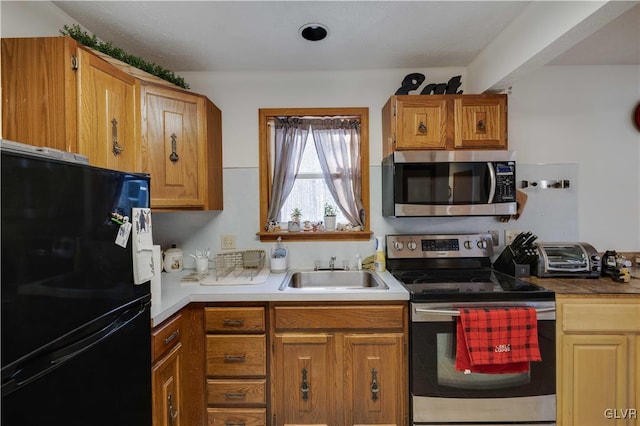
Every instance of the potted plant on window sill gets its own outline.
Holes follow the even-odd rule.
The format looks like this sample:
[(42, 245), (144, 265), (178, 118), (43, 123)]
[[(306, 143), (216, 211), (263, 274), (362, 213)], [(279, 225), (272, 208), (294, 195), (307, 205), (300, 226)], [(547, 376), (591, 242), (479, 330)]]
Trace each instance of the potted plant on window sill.
[(300, 209), (296, 207), (292, 211), (290, 215), (292, 220), (288, 222), (288, 231), (291, 232), (296, 232), (300, 231), (300, 220), (302, 216), (302, 213)]
[(329, 203), (325, 203), (324, 208), (324, 224), (327, 231), (336, 231), (336, 216), (337, 212), (336, 207)]

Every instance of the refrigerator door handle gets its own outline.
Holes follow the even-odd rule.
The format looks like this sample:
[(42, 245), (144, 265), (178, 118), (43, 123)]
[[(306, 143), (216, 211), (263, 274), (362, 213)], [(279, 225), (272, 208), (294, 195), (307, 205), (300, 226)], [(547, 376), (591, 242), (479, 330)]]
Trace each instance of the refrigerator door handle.
[(119, 313), (115, 319), (103, 326), (98, 330), (88, 335), (61, 348), (30, 359), (25, 360), (13, 368), (13, 374), (5, 380), (3, 376), (2, 391), (2, 397), (11, 393), (55, 369), (113, 335), (146, 312), (151, 304), (147, 301)]

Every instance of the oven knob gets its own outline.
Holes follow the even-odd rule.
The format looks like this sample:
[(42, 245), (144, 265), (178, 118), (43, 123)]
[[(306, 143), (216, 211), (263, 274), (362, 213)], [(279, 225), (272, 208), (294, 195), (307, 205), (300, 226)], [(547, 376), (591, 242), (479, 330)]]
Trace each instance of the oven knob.
[(412, 251), (416, 249), (417, 248), (417, 244), (413, 241), (410, 241), (407, 245), (408, 249)]
[(472, 247), (471, 241), (468, 240), (464, 242), (464, 247), (467, 249), (471, 249)]
[(401, 241), (394, 241), (393, 245), (394, 249), (398, 251), (403, 249), (404, 245)]
[(481, 249), (486, 249), (487, 247), (487, 242), (485, 240), (481, 240), (477, 242), (477, 247)]

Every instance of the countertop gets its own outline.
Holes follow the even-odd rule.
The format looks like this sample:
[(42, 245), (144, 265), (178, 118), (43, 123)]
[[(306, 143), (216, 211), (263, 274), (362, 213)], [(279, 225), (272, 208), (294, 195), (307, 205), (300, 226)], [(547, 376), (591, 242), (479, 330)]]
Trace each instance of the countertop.
[[(375, 273), (389, 286), (389, 290), (370, 290), (366, 289), (329, 291), (319, 290), (293, 290), (283, 291), (277, 290), (287, 274), (269, 274), (264, 283), (254, 284), (220, 285), (202, 285), (197, 282), (181, 282), (179, 279), (195, 271), (187, 269), (176, 273), (162, 273), (161, 282), (161, 296), (158, 301), (157, 294), (152, 297), (151, 311), (152, 327), (159, 324), (191, 302), (233, 302), (288, 301), (300, 302), (311, 301), (400, 301), (409, 299), (409, 292), (388, 271)], [(640, 268), (632, 268), (630, 273), (633, 277), (630, 283), (618, 283), (607, 277), (593, 279), (581, 278), (546, 278), (528, 277), (522, 279), (554, 291), (558, 295), (621, 297), (640, 294)]]
[(558, 295), (608, 295), (612, 296), (635, 295), (640, 295), (640, 278), (640, 268), (631, 268), (631, 272), (632, 278), (630, 283), (622, 283), (613, 281), (610, 277), (590, 278), (565, 277), (545, 278), (532, 277), (522, 278), (524, 280), (543, 287), (553, 291)]
[(152, 327), (158, 325), (165, 320), (191, 302), (244, 302), (275, 301), (292, 301), (296, 302), (313, 301), (400, 301), (409, 299), (409, 292), (388, 271), (375, 273), (389, 286), (389, 290), (372, 290), (368, 289), (328, 291), (324, 290), (293, 290), (282, 291), (278, 289), (287, 273), (269, 274), (265, 282), (253, 285), (249, 280), (245, 280), (246, 284), (222, 285), (202, 285), (198, 282), (180, 282), (181, 278), (193, 273), (194, 269), (186, 269), (180, 272), (170, 273), (163, 272), (161, 276), (161, 296), (158, 301), (156, 296), (152, 295), (152, 302), (151, 313)]

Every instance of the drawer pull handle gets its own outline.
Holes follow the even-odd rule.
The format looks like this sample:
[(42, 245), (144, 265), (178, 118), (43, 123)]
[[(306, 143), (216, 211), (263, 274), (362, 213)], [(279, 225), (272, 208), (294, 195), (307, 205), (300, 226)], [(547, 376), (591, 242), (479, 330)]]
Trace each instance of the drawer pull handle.
[(238, 392), (229, 392), (224, 394), (227, 399), (243, 399), (246, 397), (246, 393)]
[(242, 319), (224, 319), (223, 321), (223, 325), (226, 326), (243, 326), (244, 324), (244, 320)]
[(244, 422), (236, 423), (226, 422), (225, 420), (225, 426), (246, 426), (246, 423)]
[(424, 122), (422, 120), (419, 124), (418, 128), (418, 132), (421, 134), (425, 134), (427, 132), (427, 128)]
[(307, 378), (307, 372), (306, 368), (303, 368), (301, 372), (302, 374), (302, 382), (300, 388), (301, 392), (301, 396), (304, 401), (308, 400), (310, 388)]
[(227, 362), (244, 362), (246, 357), (245, 356), (244, 354), (240, 355), (224, 355), (224, 360)]
[(370, 387), (371, 393), (371, 399), (375, 402), (378, 398), (378, 394), (380, 390), (380, 388), (377, 379), (377, 371), (375, 368), (371, 370), (371, 377), (372, 379)]
[(167, 344), (168, 344), (179, 336), (180, 332), (180, 330), (177, 330), (172, 333), (168, 337), (164, 339), (164, 343)]

